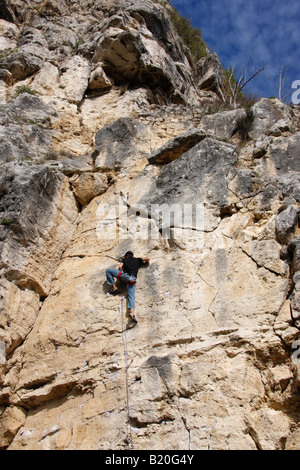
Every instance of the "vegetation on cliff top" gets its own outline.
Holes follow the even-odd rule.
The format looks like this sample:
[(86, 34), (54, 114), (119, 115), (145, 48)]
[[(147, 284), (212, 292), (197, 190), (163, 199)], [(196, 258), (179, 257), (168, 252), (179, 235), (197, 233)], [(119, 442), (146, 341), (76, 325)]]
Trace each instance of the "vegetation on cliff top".
[(188, 17), (184, 17), (174, 8), (172, 8), (169, 13), (170, 14), (170, 18), (175, 29), (182, 39), (184, 43), (190, 51), (194, 59), (197, 61), (206, 56), (207, 56), (207, 47), (205, 42), (202, 37), (202, 33), (201, 29), (193, 26), (191, 21)]

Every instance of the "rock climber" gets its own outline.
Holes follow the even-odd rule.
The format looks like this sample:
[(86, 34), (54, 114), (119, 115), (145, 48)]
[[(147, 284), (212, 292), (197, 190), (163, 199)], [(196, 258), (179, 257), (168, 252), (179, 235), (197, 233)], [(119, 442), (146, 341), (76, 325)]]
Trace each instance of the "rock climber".
[(106, 276), (108, 285), (112, 286), (110, 293), (114, 294), (118, 293), (118, 287), (117, 289), (115, 278), (121, 281), (126, 283), (127, 287), (128, 297), (128, 304), (129, 314), (133, 321), (137, 322), (134, 311), (135, 305), (135, 291), (138, 272), (140, 267), (150, 261), (149, 257), (139, 258), (135, 258), (133, 253), (131, 251), (127, 251), (122, 261), (119, 266), (119, 270), (113, 269), (106, 269)]

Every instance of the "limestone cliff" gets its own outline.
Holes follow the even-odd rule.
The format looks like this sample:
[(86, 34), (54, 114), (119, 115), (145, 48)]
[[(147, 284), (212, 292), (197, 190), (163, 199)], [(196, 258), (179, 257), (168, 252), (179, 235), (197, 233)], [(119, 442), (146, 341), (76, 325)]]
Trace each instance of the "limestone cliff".
[[(0, 275), (0, 449), (239, 449), (300, 449), (299, 404), (300, 372), (299, 360), (300, 296), (300, 227), (299, 111), (275, 99), (261, 99), (250, 108), (213, 112), (221, 103), (222, 68), (218, 58), (207, 49), (203, 58), (196, 60), (175, 30), (168, 1), (1, 0), (0, 41), (0, 163)], [(105, 280), (105, 269), (116, 266), (129, 248), (138, 256), (149, 256), (149, 266), (139, 271), (136, 300), (137, 325), (133, 328), (126, 314), (126, 295), (110, 296)]]

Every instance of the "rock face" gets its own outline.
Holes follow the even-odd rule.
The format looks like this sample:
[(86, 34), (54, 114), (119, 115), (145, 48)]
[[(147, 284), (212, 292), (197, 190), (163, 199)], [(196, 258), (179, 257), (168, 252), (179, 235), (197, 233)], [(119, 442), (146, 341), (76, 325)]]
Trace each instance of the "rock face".
[[(260, 99), (251, 109), (253, 117), (246, 141), (240, 138), (239, 127), (248, 114), (242, 108), (208, 115), (210, 102), (218, 103), (222, 71), (217, 55), (209, 54), (193, 67), (193, 59), (170, 23), (168, 2), (136, 1), (72, 1), (25, 2), (2, 0), (0, 78), (2, 90), (0, 108), (1, 137), (0, 210), (0, 449), (98, 450), (115, 449), (169, 450), (226, 449), (256, 450), (299, 449), (300, 347), (300, 206), (299, 125), (295, 110), (275, 99)], [(105, 277), (106, 268), (116, 267), (127, 250), (150, 258), (149, 265), (139, 271), (136, 293), (137, 324), (134, 328), (126, 312), (126, 286), (120, 286), (124, 295), (110, 296)]]

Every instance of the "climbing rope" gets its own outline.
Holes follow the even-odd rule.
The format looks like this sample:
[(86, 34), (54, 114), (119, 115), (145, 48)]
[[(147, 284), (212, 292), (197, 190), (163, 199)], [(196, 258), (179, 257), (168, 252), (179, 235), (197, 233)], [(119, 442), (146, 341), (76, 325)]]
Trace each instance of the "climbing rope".
[(133, 443), (131, 425), (130, 413), (129, 390), (128, 370), (132, 362), (132, 360), (130, 364), (128, 362), (128, 350), (127, 339), (126, 328), (124, 318), (124, 301), (123, 286), (121, 289), (121, 304), (120, 309), (122, 328), (122, 338), (124, 350), (125, 358), (125, 366), (126, 388), (126, 394), (127, 412), (129, 432), (130, 442), (130, 448), (133, 449)]

